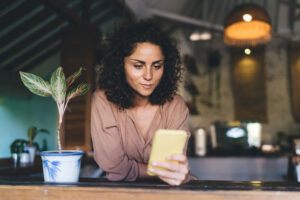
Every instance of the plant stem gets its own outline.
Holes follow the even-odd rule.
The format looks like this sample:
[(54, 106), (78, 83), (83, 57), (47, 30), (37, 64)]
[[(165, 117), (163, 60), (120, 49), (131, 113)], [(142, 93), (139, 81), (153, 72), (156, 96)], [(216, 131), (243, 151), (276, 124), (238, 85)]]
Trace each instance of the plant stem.
[(57, 131), (57, 138), (58, 150), (60, 154), (62, 150), (60, 136), (61, 124), (61, 120), (59, 120), (59, 123)]
[(63, 111), (64, 106), (64, 102), (63, 104), (57, 104), (59, 113), (59, 119), (57, 133), (57, 144), (59, 153), (61, 153), (62, 149), (61, 141), (60, 137), (61, 127), (63, 119), (64, 109)]

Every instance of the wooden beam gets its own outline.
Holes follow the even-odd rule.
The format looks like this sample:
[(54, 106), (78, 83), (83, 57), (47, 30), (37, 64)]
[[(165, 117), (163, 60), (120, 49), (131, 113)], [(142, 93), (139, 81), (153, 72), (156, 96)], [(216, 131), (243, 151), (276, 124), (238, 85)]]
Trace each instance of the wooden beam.
[(14, 1), (8, 0), (1, 0), (0, 3), (1, 12), (0, 13), (0, 17), (2, 17), (15, 9), (24, 3), (25, 0)]
[(50, 48), (45, 52), (35, 59), (23, 66), (21, 70), (24, 71), (29, 71), (45, 60), (59, 51), (61, 47), (61, 46), (60, 42), (59, 44), (54, 46), (51, 48)]
[(153, 9), (149, 9), (150, 13), (151, 13), (155, 16), (168, 19), (171, 20), (183, 23), (201, 27), (204, 28), (206, 28), (217, 31), (223, 31), (223, 26), (214, 24), (211, 24), (210, 22), (198, 20), (198, 19), (191, 18), (176, 14), (161, 10)]
[(137, 18), (142, 19), (148, 18), (152, 17), (150, 12), (149, 11), (149, 10), (144, 2), (139, 0), (125, 0), (126, 4), (131, 11), (135, 14)]
[(60, 34), (58, 30), (56, 33), (55, 33), (45, 40), (44, 40), (37, 45), (31, 48), (27, 51), (23, 53), (15, 59), (7, 64), (0, 69), (8, 70), (15, 69), (20, 69), (24, 68), (21, 66), (29, 59), (36, 55), (37, 55), (46, 48), (53, 44), (54, 43), (60, 40)]
[[(106, 1), (102, 1), (100, 4), (95, 7), (94, 6), (92, 10), (90, 22), (94, 24), (95, 24), (94, 22), (95, 20), (93, 19), (97, 18), (98, 19), (99, 14), (100, 16), (105, 14), (108, 11), (112, 10), (112, 6), (113, 7), (111, 2)], [(114, 14), (116, 15), (121, 14), (121, 13), (116, 11)]]
[[(54, 12), (47, 9), (42, 12), (34, 17), (30, 22), (22, 24), (22, 25), (8, 34), (2, 38), (0, 38), (0, 45), (3, 45), (9, 41), (13, 41), (14, 40), (18, 37), (20, 32), (25, 32), (29, 29), (31, 28), (35, 28), (36, 30), (29, 35), (25, 37), (20, 40), (15, 44), (11, 46), (2, 53), (0, 55), (0, 60), (4, 61), (5, 58), (9, 58), (14, 55), (15, 55), (23, 49), (33, 43), (39, 38), (55, 29), (57, 27), (64, 23), (64, 21), (59, 17), (55, 17), (53, 13)], [(106, 4), (101, 3), (95, 7), (96, 12), (99, 12), (99, 7), (107, 7)], [(80, 10), (80, 5), (76, 4), (72, 9), (76, 12)], [(40, 29), (35, 27), (40, 26)], [(54, 18), (51, 21), (50, 18)], [(43, 24), (43, 26), (40, 25)]]
[[(4, 1), (0, 1), (1, 15), (3, 11), (3, 16), (1, 16), (0, 25), (2, 28), (9, 26), (11, 23), (19, 19), (25, 15), (31, 10), (32, 10), (33, 5), (28, 2), (29, 1), (21, 2), (16, 2), (12, 5), (13, 1), (6, 2)], [(4, 6), (10, 7), (5, 11), (5, 7)], [(13, 6), (16, 4), (18, 6)]]
[[(39, 18), (44, 16), (49, 13), (43, 9), (40, 9), (40, 10), (30, 17), (25, 21), (18, 25), (13, 28), (10, 27), (11, 30), (3, 34), (0, 35), (2, 35), (0, 38), (0, 45), (3, 50), (4, 45), (5, 46), (17, 38), (20, 37), (21, 34), (19, 33), (23, 33), (27, 31), (31, 28), (40, 23)], [(27, 14), (36, 9), (40, 6), (39, 5), (35, 5), (28, 3), (24, 4), (23, 4), (21, 9), (19, 10), (18, 8), (16, 11), (21, 13), (22, 15), (17, 19), (20, 19), (25, 16)], [(7, 25), (4, 23), (0, 25), (2, 25), (7, 28)], [(5, 20), (14, 20), (14, 18), (8, 19), (8, 18)], [(18, 14), (14, 12), (13, 14), (18, 16)], [(13, 21), (8, 21), (12, 24)], [(21, 10), (24, 9), (24, 12)], [(8, 29), (3, 29), (6, 30)]]
[[(104, 13), (104, 14), (99, 17), (95, 18), (92, 19), (93, 24), (96, 24), (97, 26), (101, 26), (104, 22), (111, 18), (116, 17), (117, 17), (115, 12), (112, 11), (114, 10), (111, 10)], [(121, 15), (118, 16), (121, 17)]]
[(56, 12), (65, 17), (70, 23), (81, 26), (85, 27), (86, 26), (90, 26), (90, 24), (82, 19), (75, 13), (70, 9), (68, 7), (61, 3), (58, 3), (61, 1), (51, 0), (39, 0), (39, 2), (41, 2), (55, 10), (55, 12)]
[[(50, 13), (46, 10), (39, 14), (27, 23), (22, 24), (22, 25), (11, 32), (5, 36), (0, 38), (0, 44), (3, 44), (2, 48), (4, 49), (5, 48), (5, 51), (0, 54), (0, 60), (4, 61), (5, 59), (9, 58), (14, 55), (15, 55), (19, 52), (24, 48), (30, 45), (39, 38), (46, 34), (47, 34), (52, 30), (63, 23), (63, 22), (60, 18), (56, 18), (47, 22), (45, 20), (50, 19), (51, 15), (48, 15), (52, 13)], [(41, 23), (45, 23), (45, 25), (33, 32), (27, 36), (21, 39), (16, 43), (7, 48), (5, 46), (4, 43), (13, 42), (19, 36), (21, 31), (25, 32), (41, 24)]]
[[(51, 17), (56, 17), (56, 13), (55, 16), (54, 16), (50, 14), (54, 14), (53, 10), (49, 9), (42, 9), (42, 10), (34, 15), (26, 21), (0, 37), (0, 45), (3, 51), (4, 50), (5, 46), (11, 42), (14, 41), (20, 37), (29, 32), (34, 32), (31, 30), (36, 30), (41, 28), (38, 27), (42, 27), (44, 26), (46, 22), (44, 21), (49, 21)], [(78, 4), (72, 4), (72, 9), (76, 12), (80, 10), (80, 5)], [(32, 8), (34, 4), (30, 3), (29, 2), (29, 6)], [(62, 22), (65, 20), (62, 20), (59, 16), (60, 21)], [(24, 34), (20, 34), (20, 33), (24, 33)], [(37, 4), (37, 5), (41, 6), (38, 4)], [(27, 1), (30, 2), (32, 1)]]
[(90, 22), (91, 14), (90, 6), (91, 4), (90, 0), (81, 0), (82, 14), (82, 18), (85, 22), (89, 23)]
[[(56, 18), (41, 28), (31, 34), (27, 37), (21, 40), (6, 51), (1, 54), (0, 55), (0, 60), (4, 60), (6, 58), (10, 58), (10, 57), (15, 55), (23, 49), (33, 43), (40, 37), (44, 35), (45, 35), (64, 23), (65, 22), (60, 19), (62, 18)], [(23, 69), (30, 70), (45, 59), (48, 57), (43, 56), (42, 55), (40, 59), (39, 57), (21, 67), (23, 71)], [(21, 63), (27, 61), (23, 59), (26, 59), (29, 55), (27, 54), (21, 54), (22, 58), (18, 58), (11, 63), (17, 63), (15, 64), (10, 64), (4, 68), (9, 71), (11, 66), (12, 67), (20, 66)], [(99, 5), (94, 6), (92, 11), (94, 14), (98, 13), (102, 10), (105, 9), (105, 10), (111, 5), (104, 1), (98, 4)], [(30, 25), (26, 25), (26, 27), (28, 27), (33, 24), (38, 22), (40, 20), (49, 18), (48, 12), (43, 12), (46, 14), (39, 16), (36, 17), (37, 21), (35, 20)], [(110, 14), (105, 13), (105, 15), (96, 21), (97, 23), (101, 22), (109, 17), (111, 17), (113, 13), (110, 10)], [(80, 5), (78, 4), (73, 8), (75, 11), (80, 9)], [(51, 51), (51, 53), (47, 53), (44, 55), (48, 55), (56, 53)], [(57, 35), (53, 37), (59, 38), (59, 33), (55, 33)], [(43, 47), (42, 47), (38, 48), (39, 49), (43, 49)], [(55, 48), (57, 52), (59, 49)], [(24, 28), (22, 25), (20, 28)], [(44, 46), (45, 49), (47, 47), (45, 46)], [(38, 54), (38, 51), (34, 51), (37, 52)]]

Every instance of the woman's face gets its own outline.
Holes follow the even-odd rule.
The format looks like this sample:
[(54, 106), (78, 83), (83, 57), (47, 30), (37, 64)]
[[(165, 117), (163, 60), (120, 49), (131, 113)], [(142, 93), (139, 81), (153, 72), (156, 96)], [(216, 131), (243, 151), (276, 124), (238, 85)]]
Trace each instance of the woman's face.
[(149, 97), (158, 85), (162, 77), (164, 70), (164, 56), (160, 47), (160, 46), (147, 42), (137, 43), (136, 47), (133, 53), (129, 56), (124, 59), (125, 74), (127, 83), (131, 86), (132, 89), (136, 91), (136, 93), (142, 97)]

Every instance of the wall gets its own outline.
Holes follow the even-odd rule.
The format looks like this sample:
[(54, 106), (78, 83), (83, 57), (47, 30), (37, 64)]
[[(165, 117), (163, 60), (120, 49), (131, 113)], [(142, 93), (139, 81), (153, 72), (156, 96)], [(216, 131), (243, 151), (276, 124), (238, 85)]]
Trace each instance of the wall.
[[(177, 32), (175, 37), (179, 38), (179, 46), (182, 55), (187, 54), (192, 54), (196, 59), (198, 75), (193, 74), (186, 70), (185, 75), (185, 82), (192, 82), (196, 87), (199, 93), (196, 97), (196, 107), (198, 114), (190, 115), (189, 126), (192, 131), (199, 127), (203, 127), (208, 129), (210, 124), (217, 120), (227, 121), (228, 120), (234, 120), (234, 106), (231, 82), (231, 64), (229, 48), (223, 44), (221, 35), (216, 35), (214, 40), (191, 43), (184, 38), (182, 33)], [(289, 90), (287, 43), (276, 38), (266, 45), (266, 55), (267, 97), (267, 108), (268, 122), (262, 124), (262, 139), (263, 143), (275, 143), (277, 139), (277, 132), (282, 131), (289, 135), (300, 135), (300, 124), (294, 121), (291, 110), (291, 99)], [(216, 85), (216, 80), (213, 81), (211, 96), (209, 89), (209, 74), (207, 68), (207, 52), (212, 49), (216, 49), (221, 53), (222, 57), (221, 63), (218, 69), (212, 70), (211, 76), (215, 79), (217, 74), (220, 73), (220, 103), (218, 104)], [(185, 90), (182, 83), (180, 92), (184, 97), (187, 102), (191, 102), (192, 96), (189, 92)]]
[[(42, 97), (35, 95), (24, 96), (24, 97), (16, 95), (4, 95), (0, 93), (0, 132), (1, 136), (0, 145), (0, 158), (6, 157), (10, 157), (10, 144), (16, 139), (27, 139), (27, 130), (29, 126), (33, 125), (39, 128), (44, 128), (50, 131), (49, 135), (42, 133), (37, 136), (35, 140), (42, 148), (43, 144), (43, 139), (47, 140), (48, 149), (56, 149), (56, 134), (57, 114), (57, 110), (56, 105), (52, 99), (48, 97)], [(59, 54), (56, 54), (41, 64), (31, 72), (42, 77), (47, 80), (49, 79), (52, 72), (58, 65), (59, 61)], [(28, 90), (25, 87), (24, 85), (24, 90)]]
[[(29, 126), (33, 125), (39, 128), (44, 128), (50, 130), (50, 135), (41, 133), (36, 138), (36, 140), (41, 147), (43, 145), (42, 141), (46, 138), (49, 151), (56, 148), (56, 130), (58, 117), (57, 114), (57, 108), (52, 98), (48, 97), (40, 97), (29, 93), (20, 94), (20, 87), (25, 90), (28, 90), (20, 83), (19, 87), (12, 81), (10, 86), (8, 87), (0, 85), (0, 132), (1, 136), (0, 145), (0, 158), (10, 157), (10, 152), (9, 148), (11, 143), (16, 139), (27, 139), (27, 130)], [(60, 52), (57, 53), (35, 67), (29, 72), (40, 76), (49, 81), (52, 73), (59, 65), (60, 61)], [(116, 22), (120, 22), (120, 18), (111, 18), (110, 20), (106, 20), (99, 28), (104, 35), (112, 31)], [(16, 87), (18, 89), (19, 93), (17, 94), (6, 90), (15, 91)], [(14, 80), (19, 80), (19, 77), (14, 77)], [(1, 91), (5, 88), (5, 92)], [(0, 78), (1, 80), (1, 73)]]
[(295, 135), (300, 137), (300, 123), (296, 123), (292, 115), (292, 110), (290, 90), (290, 85), (288, 59), (288, 51), (286, 43), (272, 40), (272, 42), (267, 45), (266, 54), (267, 78), (267, 101), (268, 109), (269, 123), (263, 125), (263, 129), (264, 133), (264, 137), (266, 141), (270, 141), (274, 140), (275, 136), (274, 134), (278, 131), (283, 131), (290, 135)]

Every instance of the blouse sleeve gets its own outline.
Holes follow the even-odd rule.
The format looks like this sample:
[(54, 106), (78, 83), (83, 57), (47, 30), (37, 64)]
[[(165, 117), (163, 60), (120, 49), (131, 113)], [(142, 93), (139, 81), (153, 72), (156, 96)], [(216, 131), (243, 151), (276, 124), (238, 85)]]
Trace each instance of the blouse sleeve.
[(139, 171), (137, 162), (128, 158), (124, 151), (123, 146), (121, 135), (118, 127), (117, 122), (112, 109), (112, 105), (108, 103), (105, 97), (96, 92), (92, 97), (91, 114), (91, 134), (93, 143), (94, 153), (94, 158), (97, 163), (101, 169), (105, 171), (108, 179), (112, 181), (134, 181), (138, 178)]
[(190, 131), (187, 126), (187, 121), (189, 114), (189, 110), (186, 104), (181, 96), (177, 95), (176, 95), (173, 100), (174, 101), (171, 101), (166, 111), (167, 117), (167, 128), (170, 129), (185, 130), (187, 134), (187, 140), (184, 149), (184, 153), (186, 154), (187, 147), (188, 141), (190, 137), (191, 134)]

